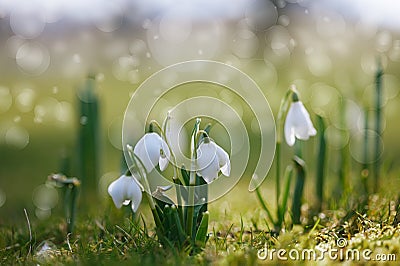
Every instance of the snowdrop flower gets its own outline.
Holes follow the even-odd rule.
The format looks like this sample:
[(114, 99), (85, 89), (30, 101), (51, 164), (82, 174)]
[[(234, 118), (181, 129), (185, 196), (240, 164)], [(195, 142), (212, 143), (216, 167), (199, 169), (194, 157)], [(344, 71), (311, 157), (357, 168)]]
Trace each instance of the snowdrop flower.
[(284, 132), (286, 141), (289, 146), (293, 146), (295, 142), (295, 138), (303, 140), (308, 140), (310, 136), (315, 136), (317, 132), (313, 125), (309, 114), (301, 101), (299, 101), (297, 94), (293, 92), (293, 102), (292, 102), (287, 115), (284, 127)]
[(123, 175), (109, 185), (108, 190), (109, 195), (111, 196), (116, 207), (120, 208), (124, 205), (128, 205), (130, 202), (133, 211), (136, 212), (139, 206), (142, 199), (142, 191), (140, 186), (137, 180), (132, 176)]
[(134, 149), (134, 154), (140, 159), (144, 166), (147, 172), (150, 173), (158, 163), (161, 171), (165, 170), (168, 165), (169, 158), (170, 156), (170, 152), (167, 144), (158, 134), (153, 132), (154, 133), (147, 133), (139, 140)]
[(219, 146), (213, 141), (212, 142), (209, 138), (205, 138), (203, 142), (202, 141), (197, 150), (197, 164), (198, 168), (197, 173), (198, 175), (203, 177), (203, 178), (207, 183), (211, 183), (215, 179), (218, 177), (218, 173), (221, 169), (222, 174), (226, 176), (230, 176), (230, 162), (228, 153)]

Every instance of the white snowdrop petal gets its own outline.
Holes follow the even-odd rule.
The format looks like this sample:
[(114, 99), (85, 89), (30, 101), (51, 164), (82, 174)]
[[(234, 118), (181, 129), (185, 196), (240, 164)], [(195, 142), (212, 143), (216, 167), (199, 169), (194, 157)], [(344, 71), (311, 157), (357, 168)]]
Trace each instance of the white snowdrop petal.
[(145, 167), (148, 173), (152, 171), (155, 167), (159, 161), (161, 144), (161, 138), (158, 134), (154, 133), (147, 133), (139, 140), (134, 149), (134, 153), (141, 161)]
[(115, 180), (110, 184), (108, 188), (108, 192), (112, 199), (114, 203), (117, 208), (121, 208), (123, 204), (124, 201), (122, 195), (123, 195), (123, 191), (121, 191), (122, 187), (118, 185), (118, 180)]
[(294, 109), (290, 108), (285, 121), (284, 128), (285, 139), (287, 143), (289, 146), (293, 146), (295, 142), (295, 135), (293, 125), (294, 122), (292, 121), (293, 119), (292, 114), (293, 110)]
[(198, 168), (200, 171), (206, 168), (213, 163), (216, 158), (216, 148), (213, 144), (212, 142), (206, 143), (202, 142), (199, 146), (197, 150), (197, 162)]
[(219, 162), (220, 169), (222, 173), (226, 176), (229, 176), (230, 174), (230, 162), (228, 153), (223, 149), (220, 146), (216, 145), (217, 150), (217, 154)]
[(285, 140), (289, 146), (293, 146), (295, 142), (295, 138), (303, 140), (308, 140), (310, 136), (314, 136), (317, 133), (313, 125), (309, 114), (305, 108), (302, 102), (298, 101), (292, 103), (289, 109), (286, 119), (284, 127)]
[(308, 134), (311, 136), (315, 136), (317, 133), (316, 129), (311, 125), (312, 127), (309, 128), (309, 130)]
[(212, 182), (214, 179), (218, 177), (219, 165), (217, 154), (216, 146), (214, 142), (204, 143), (204, 142), (199, 145), (199, 147), (197, 151), (198, 156), (197, 161), (198, 170), (197, 173), (208, 183)]
[(218, 175), (219, 168), (217, 160), (215, 160), (205, 168), (202, 168), (204, 169), (198, 171), (199, 176), (202, 176), (204, 180), (208, 183), (210, 183), (219, 176)]
[(160, 154), (159, 163), (160, 170), (163, 171), (167, 168), (170, 157), (170, 152), (167, 144), (160, 136), (161, 151), (162, 149), (163, 155)]
[(108, 193), (112, 198), (114, 203), (117, 208), (121, 208), (123, 204), (124, 205), (128, 205), (131, 201), (132, 208), (135, 212), (139, 206), (142, 198), (142, 193), (139, 184), (135, 181), (134, 177), (130, 176), (123, 175), (109, 185), (108, 189)]
[(160, 156), (159, 161), (159, 166), (161, 171), (163, 171), (167, 168), (169, 160), (167, 157)]
[(140, 204), (142, 199), (142, 192), (140, 187), (134, 179), (135, 178), (131, 178), (131, 182), (128, 187), (127, 196), (131, 201), (131, 206), (133, 211), (136, 212), (139, 207)]

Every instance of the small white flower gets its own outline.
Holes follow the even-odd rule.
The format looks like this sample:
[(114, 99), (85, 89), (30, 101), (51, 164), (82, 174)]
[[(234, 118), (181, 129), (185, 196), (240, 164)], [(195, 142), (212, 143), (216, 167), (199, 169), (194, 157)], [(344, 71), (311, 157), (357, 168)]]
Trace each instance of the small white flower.
[(286, 141), (289, 146), (293, 146), (295, 142), (295, 138), (303, 140), (308, 140), (310, 136), (315, 136), (317, 132), (313, 125), (309, 114), (301, 101), (294, 101), (291, 105), (288, 112), (285, 123), (284, 128), (284, 132)]
[(218, 177), (218, 172), (221, 171), (225, 176), (229, 176), (231, 167), (230, 166), (229, 154), (214, 142), (206, 138), (199, 146), (197, 150), (197, 168), (198, 166), (197, 175), (202, 176), (207, 183), (211, 183), (211, 182)]
[(132, 176), (123, 175), (109, 185), (108, 190), (109, 195), (111, 196), (116, 207), (120, 208), (124, 205), (128, 205), (130, 202), (133, 211), (136, 212), (139, 206), (142, 199), (142, 191), (140, 186), (135, 178)]
[(134, 149), (134, 154), (140, 159), (149, 174), (154, 168), (158, 163), (161, 171), (165, 170), (168, 165), (169, 158), (170, 156), (170, 152), (167, 144), (158, 134), (153, 132), (154, 133), (147, 133), (139, 140)]

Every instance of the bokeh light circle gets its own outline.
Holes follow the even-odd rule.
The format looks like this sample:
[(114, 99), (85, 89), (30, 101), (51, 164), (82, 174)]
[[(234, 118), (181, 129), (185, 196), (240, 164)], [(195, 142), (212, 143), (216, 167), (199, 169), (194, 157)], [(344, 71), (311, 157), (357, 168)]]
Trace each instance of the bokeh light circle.
[(5, 87), (0, 86), (0, 113), (3, 113), (9, 110), (12, 104), (13, 99), (9, 89)]
[(45, 17), (42, 11), (28, 1), (25, 5), (21, 5), (16, 8), (11, 12), (10, 19), (10, 26), (13, 32), (17, 35), (23, 38), (30, 39), (36, 38), (38, 36), (43, 32), (45, 25)]
[(21, 71), (27, 74), (32, 75), (40, 75), (46, 71), (50, 64), (50, 56), (49, 52), (46, 47), (37, 42), (27, 42), (21, 45), (16, 54), (16, 61), (18, 66)]
[[(352, 135), (350, 140), (349, 147), (351, 155), (353, 159), (360, 163), (371, 163), (379, 159), (382, 155), (384, 149), (384, 145), (383, 140), (375, 131), (371, 130), (364, 130), (356, 133)], [(377, 141), (379, 150), (376, 154), (375, 146)], [(367, 143), (366, 152), (365, 151), (365, 144)]]

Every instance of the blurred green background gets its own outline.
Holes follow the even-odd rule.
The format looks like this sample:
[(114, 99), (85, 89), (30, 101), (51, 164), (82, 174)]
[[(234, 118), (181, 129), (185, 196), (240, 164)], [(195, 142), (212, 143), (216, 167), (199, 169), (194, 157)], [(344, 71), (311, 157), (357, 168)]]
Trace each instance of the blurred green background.
[[(77, 136), (80, 123), (78, 88), (84, 84), (88, 75), (93, 73), (96, 84), (95, 92), (99, 99), (100, 121), (100, 159), (99, 190), (104, 196), (106, 186), (119, 175), (121, 160), (121, 133), (123, 116), (131, 95), (144, 79), (164, 67), (178, 62), (195, 59), (208, 59), (226, 63), (244, 71), (258, 84), (276, 115), (282, 96), (291, 84), (296, 84), (302, 99), (315, 121), (315, 112), (328, 120), (328, 177), (334, 178), (338, 151), (348, 146), (348, 156), (356, 172), (361, 166), (362, 137), (365, 110), (373, 112), (374, 77), (378, 57), (384, 66), (383, 123), (383, 157), (385, 173), (398, 170), (400, 151), (398, 135), (400, 48), (400, 22), (397, 14), (400, 6), (396, 1), (292, 1), (210, 1), (104, 1), (81, 3), (72, 0), (70, 4), (60, 5), (43, 0), (28, 2), (20, 0), (0, 2), (0, 225), (23, 217), (23, 208), (30, 210), (44, 220), (49, 214), (38, 211), (33, 200), (50, 173), (59, 172), (65, 155), (75, 162), (77, 158)], [(229, 104), (243, 115), (246, 124), (252, 129), (254, 121), (245, 114), (250, 111), (241, 98), (232, 95)], [(345, 128), (340, 126), (340, 107), (342, 101), (346, 105)], [(306, 151), (310, 159), (315, 152), (312, 144)], [(257, 140), (257, 134), (250, 130), (250, 139)], [(284, 151), (288, 159), (292, 151), (285, 146)], [(159, 103), (169, 108), (167, 98)], [(55, 200), (59, 205), (62, 200), (60, 195)], [(313, 173), (313, 160), (310, 160), (310, 169)], [(219, 92), (216, 97), (227, 98)], [(254, 154), (249, 164), (254, 164)], [(391, 190), (397, 194), (398, 187)]]

